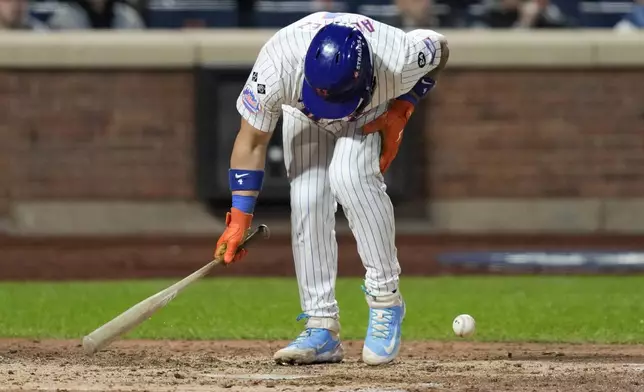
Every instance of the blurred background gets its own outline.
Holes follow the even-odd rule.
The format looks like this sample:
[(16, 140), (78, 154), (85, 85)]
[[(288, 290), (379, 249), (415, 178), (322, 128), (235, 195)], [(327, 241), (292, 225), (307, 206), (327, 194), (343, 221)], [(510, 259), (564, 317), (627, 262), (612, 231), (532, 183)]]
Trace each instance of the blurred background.
[[(404, 29), (429, 28), (444, 33), (450, 41), (453, 56), (443, 80), (413, 115), (400, 154), (386, 179), (397, 211), (399, 256), (406, 274), (532, 272), (536, 271), (633, 272), (644, 268), (644, 32), (644, 1), (512, 0), (367, 0), (363, 1), (163, 0), (0, 0), (0, 279), (69, 279), (182, 276), (208, 261), (230, 204), (226, 170), (240, 118), (233, 106), (261, 45), (278, 29), (314, 11), (355, 12)], [(256, 223), (269, 223), (276, 236), (256, 250), (248, 263), (225, 270), (222, 274), (292, 275), (289, 224), (289, 193), (283, 167), (280, 124), (275, 132), (267, 162), (268, 176), (256, 215)], [(340, 274), (363, 274), (352, 237), (339, 211)]]
[(63, 0), (2, 0), (2, 27), (6, 29), (67, 29), (90, 28), (100, 29), (185, 28), (228, 28), (232, 27), (253, 28), (277, 28), (285, 26), (310, 13), (318, 11), (349, 12), (359, 13), (402, 28), (576, 28), (605, 28), (623, 30), (643, 28), (643, 1), (519, 0), (355, 0), (348, 1), (328, 0), (299, 1), (295, 0)]

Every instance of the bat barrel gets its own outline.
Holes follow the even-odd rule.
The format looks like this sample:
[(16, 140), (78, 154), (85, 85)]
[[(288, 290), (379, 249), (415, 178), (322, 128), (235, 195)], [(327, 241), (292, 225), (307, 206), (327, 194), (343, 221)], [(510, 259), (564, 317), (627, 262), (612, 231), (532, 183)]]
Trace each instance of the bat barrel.
[[(219, 259), (215, 259), (200, 269), (185, 278), (162, 291), (152, 296), (147, 298), (135, 305), (86, 336), (82, 340), (82, 346), (85, 352), (90, 355), (95, 353), (115, 339), (125, 334), (147, 319), (155, 312), (161, 308), (166, 306), (175, 296), (190, 284), (208, 274), (211, 269), (222, 261)], [(270, 231), (266, 225), (259, 225), (255, 231), (248, 236), (242, 245), (249, 244), (258, 238), (255, 234), (260, 233), (262, 238), (266, 239), (270, 237)]]

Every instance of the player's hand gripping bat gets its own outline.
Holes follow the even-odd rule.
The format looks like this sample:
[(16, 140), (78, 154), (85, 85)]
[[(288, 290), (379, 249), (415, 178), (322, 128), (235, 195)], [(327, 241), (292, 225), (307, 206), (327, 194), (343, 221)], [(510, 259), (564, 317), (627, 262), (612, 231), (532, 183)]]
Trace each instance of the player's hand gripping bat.
[[(157, 311), (164, 307), (173, 299), (185, 288), (189, 285), (208, 274), (212, 268), (223, 262), (223, 256), (216, 258), (206, 265), (185, 278), (160, 292), (149, 297), (136, 304), (113, 319), (95, 330), (83, 338), (82, 343), (84, 351), (88, 354), (93, 354), (100, 350), (119, 337), (123, 335), (142, 323), (150, 317)], [(258, 238), (270, 238), (270, 231), (266, 225), (259, 225), (256, 229), (247, 235), (240, 248), (247, 246), (252, 242)]]

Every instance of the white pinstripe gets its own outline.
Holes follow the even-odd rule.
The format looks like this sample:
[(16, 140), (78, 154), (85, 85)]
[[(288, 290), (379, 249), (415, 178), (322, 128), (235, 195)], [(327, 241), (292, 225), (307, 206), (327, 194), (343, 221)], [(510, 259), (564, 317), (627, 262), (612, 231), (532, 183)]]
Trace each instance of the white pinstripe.
[[(395, 244), (394, 213), (379, 166), (380, 134), (363, 135), (361, 127), (385, 112), (389, 101), (407, 92), (440, 61), (439, 34), (430, 30), (417, 30), (409, 33), (356, 14), (338, 14), (330, 17), (325, 13), (315, 13), (277, 32), (263, 47), (247, 82), (259, 104), (259, 108), (244, 103), (244, 93), (240, 94), (237, 103), (238, 111), (254, 128), (270, 133), (283, 113), (283, 138), (285, 163), (290, 184), (293, 253), (303, 312), (315, 317), (337, 317), (339, 312), (334, 291), (337, 268), (337, 245), (335, 237), (335, 212), (340, 203), (358, 244), (358, 251), (366, 269), (365, 284), (371, 294), (384, 295), (397, 289), (400, 271)], [(303, 76), (303, 60), (309, 43), (319, 28), (332, 21), (355, 24), (360, 27), (371, 47), (377, 83), (372, 102), (356, 121), (312, 121), (299, 111)], [(419, 52), (428, 60), (421, 66)]]

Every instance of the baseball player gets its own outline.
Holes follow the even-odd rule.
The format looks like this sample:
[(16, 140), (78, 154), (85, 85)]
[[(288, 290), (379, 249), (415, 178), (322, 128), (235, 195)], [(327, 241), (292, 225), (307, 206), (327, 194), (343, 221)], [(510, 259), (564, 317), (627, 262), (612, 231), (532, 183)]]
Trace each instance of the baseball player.
[(405, 305), (398, 286), (400, 270), (395, 243), (394, 210), (387, 194), (383, 175), (397, 154), (405, 126), (416, 105), (432, 88), (449, 55), (445, 37), (431, 30), (403, 31), (358, 14), (318, 12), (310, 15), (280, 30), (264, 45), (237, 101), (237, 108), (242, 117), (241, 126), (233, 147), (229, 173), (232, 207), (226, 218), (226, 229), (218, 241), (216, 252), (223, 255), (226, 263), (240, 260), (247, 252), (237, 247), (251, 224), (255, 203), (263, 183), (267, 145), (279, 118), (283, 115), (283, 139), (285, 163), (290, 186), (292, 245), (302, 311), (298, 320), (306, 319), (305, 330), (289, 345), (275, 353), (274, 359), (281, 364), (303, 364), (341, 362), (344, 354), (340, 339), (339, 310), (334, 291), (337, 269), (337, 245), (335, 235), (335, 214), (338, 202), (342, 207), (357, 242), (358, 251), (366, 271), (363, 289), (370, 312), (362, 359), (369, 365), (385, 364), (394, 360), (399, 352)]

